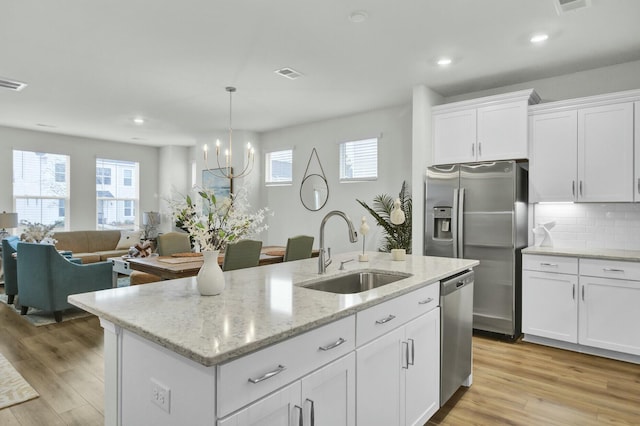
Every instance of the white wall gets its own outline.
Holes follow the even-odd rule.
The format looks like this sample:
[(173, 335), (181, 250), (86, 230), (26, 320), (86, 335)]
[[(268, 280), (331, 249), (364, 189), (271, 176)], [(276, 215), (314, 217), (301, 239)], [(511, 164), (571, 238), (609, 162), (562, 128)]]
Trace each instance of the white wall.
[(537, 80), (499, 87), (492, 89), (459, 95), (446, 98), (447, 103), (526, 89), (534, 88), (541, 97), (543, 102), (548, 102), (635, 89), (640, 89), (640, 60), (626, 63)]
[(140, 222), (143, 211), (158, 210), (158, 148), (93, 139), (4, 127), (0, 127), (0, 210), (13, 211), (12, 166), (12, 149), (45, 152), (70, 155), (70, 204), (67, 212), (70, 230), (96, 229), (96, 192), (95, 176), (96, 158), (102, 158), (118, 160), (137, 161), (140, 165), (140, 202), (137, 215)]
[(432, 153), (432, 129), (431, 110), (433, 106), (442, 102), (442, 97), (432, 90), (424, 86), (415, 86), (413, 92), (413, 123), (412, 146), (412, 191), (413, 213), (412, 236), (412, 254), (424, 254), (424, 235), (426, 231), (424, 222), (426, 193), (425, 189), (426, 169), (433, 164)]
[[(262, 191), (265, 195), (265, 203), (275, 214), (269, 221), (270, 227), (264, 240), (267, 245), (285, 245), (288, 237), (300, 234), (315, 236), (314, 246), (318, 247), (320, 222), (330, 210), (342, 210), (350, 216), (357, 229), (360, 225), (360, 217), (366, 216), (372, 232), (366, 239), (366, 250), (376, 250), (381, 233), (370, 215), (356, 202), (356, 198), (371, 204), (374, 196), (383, 193), (395, 196), (399, 193), (403, 180), (411, 181), (411, 162), (412, 118), (410, 105), (404, 105), (268, 132), (261, 134), (262, 153), (289, 148), (293, 148), (293, 185), (264, 187), (264, 176), (261, 176)], [(378, 151), (378, 180), (370, 182), (339, 183), (339, 143), (381, 136)], [(326, 206), (315, 213), (304, 208), (299, 197), (300, 187), (311, 152), (315, 146), (329, 185), (329, 197)], [(362, 237), (355, 245), (348, 241), (347, 226), (340, 218), (333, 217), (325, 225), (325, 243), (336, 253), (358, 250), (362, 250)], [(309, 171), (319, 173), (317, 166)]]
[(178, 146), (167, 146), (159, 148), (159, 178), (158, 182), (159, 188), (159, 211), (161, 214), (161, 223), (159, 228), (159, 232), (164, 233), (172, 231), (174, 227), (173, 219), (168, 204), (168, 200), (170, 200), (177, 194), (187, 194), (191, 189), (191, 151), (190, 147)]

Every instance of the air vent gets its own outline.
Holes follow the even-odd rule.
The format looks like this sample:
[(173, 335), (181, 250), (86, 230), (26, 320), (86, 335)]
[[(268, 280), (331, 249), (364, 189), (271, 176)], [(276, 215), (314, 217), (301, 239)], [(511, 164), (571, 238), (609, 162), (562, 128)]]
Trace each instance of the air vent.
[(295, 80), (296, 79), (303, 75), (301, 73), (290, 68), (287, 67), (274, 71), (278, 74), (289, 79)]
[(571, 11), (578, 9), (586, 8), (591, 6), (591, 0), (556, 0), (555, 5), (558, 15)]
[(28, 85), (25, 83), (0, 78), (0, 88), (5, 88), (10, 90), (19, 91), (20, 91), (26, 87)]

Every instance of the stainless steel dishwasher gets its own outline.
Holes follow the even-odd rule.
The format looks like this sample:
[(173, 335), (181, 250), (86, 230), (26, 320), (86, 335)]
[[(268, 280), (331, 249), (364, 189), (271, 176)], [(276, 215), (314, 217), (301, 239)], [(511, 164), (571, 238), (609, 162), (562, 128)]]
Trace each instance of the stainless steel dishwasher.
[(441, 281), (440, 301), (441, 315), (440, 392), (440, 406), (443, 406), (456, 391), (467, 379), (471, 375), (472, 359), (473, 300), (474, 271), (465, 271)]

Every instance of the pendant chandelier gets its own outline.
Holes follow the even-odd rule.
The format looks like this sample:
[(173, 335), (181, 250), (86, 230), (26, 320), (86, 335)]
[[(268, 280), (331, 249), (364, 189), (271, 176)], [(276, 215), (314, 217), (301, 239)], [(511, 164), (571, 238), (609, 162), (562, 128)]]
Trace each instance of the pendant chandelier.
[(211, 169), (208, 164), (208, 146), (206, 143), (203, 147), (204, 153), (205, 167), (213, 174), (218, 177), (232, 179), (246, 176), (252, 171), (254, 163), (254, 156), (255, 152), (250, 143), (247, 143), (246, 150), (246, 162), (239, 173), (234, 173), (232, 166), (232, 136), (233, 131), (232, 126), (232, 95), (237, 89), (230, 86), (225, 88), (229, 95), (229, 135), (228, 148), (224, 148), (223, 154), (224, 158), (221, 163), (221, 146), (220, 139), (216, 140), (216, 155), (217, 169)]

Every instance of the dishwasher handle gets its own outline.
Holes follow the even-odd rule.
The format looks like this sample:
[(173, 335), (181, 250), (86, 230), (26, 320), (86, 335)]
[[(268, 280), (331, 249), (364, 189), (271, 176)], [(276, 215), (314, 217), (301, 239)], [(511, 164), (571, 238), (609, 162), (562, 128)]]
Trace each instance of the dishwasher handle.
[(441, 296), (444, 296), (458, 290), (471, 284), (474, 282), (474, 273), (472, 270), (468, 270), (447, 278), (441, 281)]

